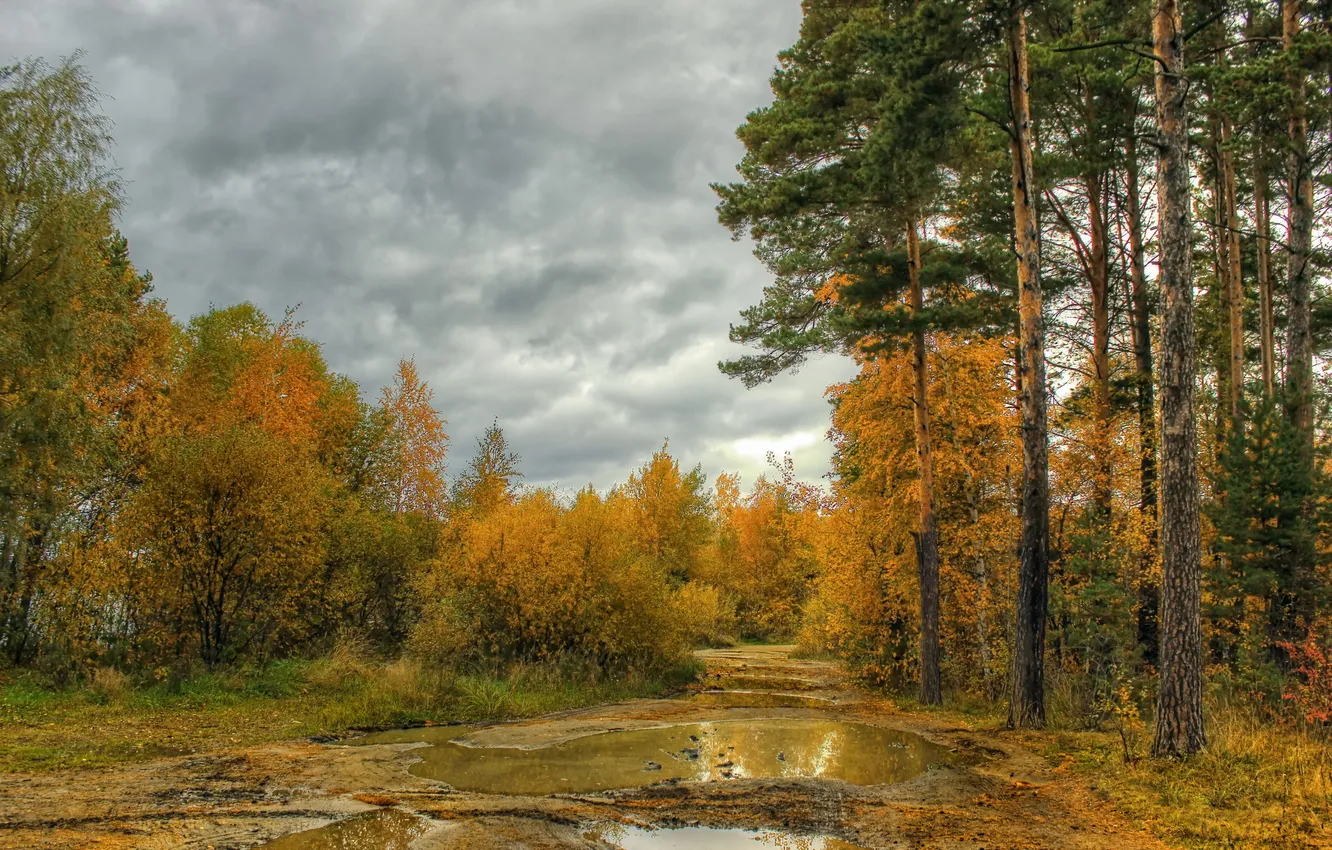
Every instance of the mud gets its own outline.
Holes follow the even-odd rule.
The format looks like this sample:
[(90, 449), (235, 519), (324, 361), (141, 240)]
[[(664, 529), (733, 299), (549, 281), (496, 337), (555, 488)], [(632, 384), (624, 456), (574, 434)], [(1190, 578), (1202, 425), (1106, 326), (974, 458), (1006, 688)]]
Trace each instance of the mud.
[(537, 796), (628, 789), (670, 782), (736, 781), (755, 778), (828, 778), (865, 786), (898, 782), (923, 774), (932, 764), (947, 763), (947, 750), (916, 735), (876, 726), (823, 719), (787, 718), (740, 721), (723, 721), (591, 734), (540, 748), (469, 746), (465, 733), (447, 737), (432, 729), (410, 730), (371, 736), (368, 745), (426, 743), (413, 753), (421, 759), (409, 769), (413, 775), (446, 782), (456, 790), (489, 794)]
[[(348, 847), (381, 850), (405, 839), (410, 850), (514, 848), (717, 847), (773, 846), (804, 850), (861, 848), (1106, 848), (1129, 850), (1162, 846), (1114, 813), (1072, 775), (1052, 769), (1002, 731), (966, 729), (925, 716), (905, 714), (849, 685), (836, 664), (791, 658), (788, 647), (746, 647), (701, 653), (710, 671), (697, 691), (714, 688), (752, 691), (825, 698), (757, 705), (738, 694), (735, 704), (712, 703), (696, 696), (626, 702), (520, 722), (467, 729), (445, 728), (373, 738), (351, 746), (294, 742), (105, 769), (0, 777), (0, 848), (182, 848), (242, 850), (291, 835), (278, 850)], [(663, 775), (647, 785), (551, 794), (483, 793), (424, 776), (427, 752), (442, 745), (533, 753), (583, 741), (615, 741), (618, 733), (656, 734), (669, 727), (760, 727), (776, 723), (865, 727), (911, 742), (916, 735), (944, 758), (906, 780), (874, 785), (863, 776), (796, 775), (735, 775), (725, 781)], [(330, 844), (370, 823), (391, 833), (379, 843)], [(710, 751), (709, 772), (720, 763), (728, 745)], [(406, 839), (390, 832), (408, 828)]]

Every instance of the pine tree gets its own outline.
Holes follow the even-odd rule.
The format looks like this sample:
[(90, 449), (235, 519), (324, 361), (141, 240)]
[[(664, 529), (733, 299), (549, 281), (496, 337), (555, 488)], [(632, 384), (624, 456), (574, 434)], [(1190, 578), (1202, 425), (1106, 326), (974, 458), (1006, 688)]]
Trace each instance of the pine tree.
[(1189, 756), (1205, 746), (1202, 706), (1202, 664), (1199, 493), (1197, 467), (1197, 426), (1194, 414), (1195, 356), (1191, 262), (1190, 181), (1188, 161), (1187, 84), (1183, 54), (1185, 32), (1180, 7), (1174, 0), (1158, 0), (1153, 19), (1157, 101), (1159, 210), (1161, 251), (1160, 283), (1164, 307), (1161, 362), (1162, 494), (1161, 544), (1164, 551), (1161, 620), (1161, 677), (1153, 751), (1154, 756)]

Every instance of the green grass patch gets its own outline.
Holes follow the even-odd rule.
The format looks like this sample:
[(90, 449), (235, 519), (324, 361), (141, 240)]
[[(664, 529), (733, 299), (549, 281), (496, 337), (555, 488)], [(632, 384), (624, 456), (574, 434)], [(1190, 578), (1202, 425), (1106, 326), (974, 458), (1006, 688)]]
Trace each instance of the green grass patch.
[(649, 675), (635, 674), (572, 677), (547, 667), (519, 667), (500, 675), (466, 674), (430, 669), (410, 660), (382, 662), (337, 653), (321, 661), (287, 661), (261, 667), (202, 673), (175, 681), (132, 682), (116, 673), (102, 672), (80, 687), (56, 688), (28, 674), (0, 682), (0, 772), (47, 771), (100, 766), (317, 735), (343, 735), (352, 730), (388, 728), (425, 723), (470, 722), (511, 719), (633, 698), (659, 695), (679, 688), (696, 677), (699, 669), (692, 664)]

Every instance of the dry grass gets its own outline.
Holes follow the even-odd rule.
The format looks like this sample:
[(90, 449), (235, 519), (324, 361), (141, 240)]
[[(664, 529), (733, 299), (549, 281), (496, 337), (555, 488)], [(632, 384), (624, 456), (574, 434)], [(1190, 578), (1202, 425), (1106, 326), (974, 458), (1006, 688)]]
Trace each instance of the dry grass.
[(1185, 848), (1269, 848), (1274, 849), (1332, 847), (1332, 749), (1326, 736), (1317, 730), (1281, 725), (1250, 708), (1232, 705), (1214, 705), (1208, 715), (1209, 748), (1191, 760), (1175, 762), (1138, 758), (1126, 764), (1118, 733), (1095, 732), (1054, 732), (1031, 736), (1033, 745), (1044, 748), (1049, 759), (1084, 776), (1093, 790), (1151, 828), (1163, 840)]

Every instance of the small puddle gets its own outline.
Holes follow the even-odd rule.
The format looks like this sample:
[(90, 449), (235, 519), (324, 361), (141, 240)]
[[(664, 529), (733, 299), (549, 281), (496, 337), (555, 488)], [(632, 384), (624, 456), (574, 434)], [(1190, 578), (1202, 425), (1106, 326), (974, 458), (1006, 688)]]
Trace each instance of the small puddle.
[(458, 790), (507, 795), (538, 795), (591, 792), (647, 786), (664, 780), (709, 781), (756, 778), (820, 778), (844, 780), (861, 786), (902, 782), (924, 773), (931, 763), (947, 761), (946, 750), (914, 734), (857, 723), (806, 719), (768, 719), (748, 721), (729, 721), (601, 733), (535, 749), (465, 746), (448, 739), (459, 737), (458, 729), (411, 729), (368, 736), (357, 744), (426, 743), (433, 745), (413, 752), (422, 760), (409, 768), (414, 775), (446, 782)]
[(419, 817), (393, 809), (384, 809), (353, 816), (325, 827), (291, 834), (260, 845), (261, 850), (407, 850), (414, 840), (430, 830), (429, 822)]
[(737, 829), (712, 829), (703, 827), (665, 828), (653, 829), (612, 827), (600, 832), (599, 838), (624, 850), (745, 850), (758, 847), (778, 848), (782, 850), (863, 850), (856, 845), (832, 837), (803, 835), (766, 830), (752, 831)]

